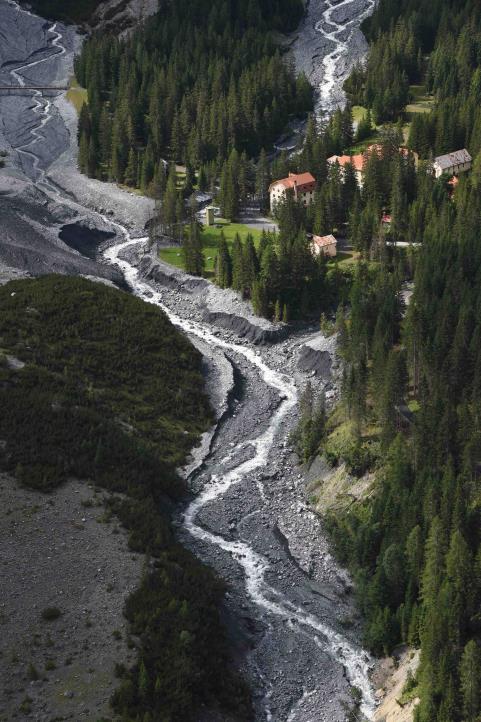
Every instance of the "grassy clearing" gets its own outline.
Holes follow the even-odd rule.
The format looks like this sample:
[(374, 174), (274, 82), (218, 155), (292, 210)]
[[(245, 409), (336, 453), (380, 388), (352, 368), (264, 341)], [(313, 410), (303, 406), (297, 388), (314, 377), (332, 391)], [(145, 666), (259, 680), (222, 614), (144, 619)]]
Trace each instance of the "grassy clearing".
[(360, 253), (352, 251), (339, 251), (336, 257), (332, 258), (328, 261), (329, 265), (335, 265), (336, 263), (343, 266), (349, 265), (354, 263), (360, 258)]
[(67, 99), (72, 103), (76, 110), (79, 116), (81, 110), (84, 103), (88, 102), (88, 93), (86, 89), (81, 87), (75, 77), (73, 76), (70, 81), (70, 87), (66, 95)]
[(371, 145), (379, 142), (379, 134), (376, 130), (372, 135), (361, 142), (354, 145), (347, 150), (347, 153), (352, 154), (357, 154), (362, 153)]
[(352, 107), (353, 118), (355, 122), (359, 122), (365, 118), (367, 114), (367, 110), (365, 107), (356, 105)]
[[(230, 249), (237, 232), (241, 237), (243, 241), (249, 232), (253, 237), (256, 247), (258, 246), (261, 235), (261, 231), (238, 223), (231, 223), (224, 219), (216, 219), (216, 225), (212, 227), (204, 227), (202, 234), (203, 246), (204, 244), (205, 271), (207, 276), (212, 275), (214, 271), (215, 258), (217, 254), (221, 232), (223, 231)], [(179, 268), (183, 268), (183, 258), (181, 248), (178, 246), (161, 249), (160, 254), (160, 258), (164, 261)]]
[(406, 113), (428, 113), (432, 112), (435, 102), (434, 96), (427, 93), (425, 85), (410, 85), (410, 91), (413, 97), (413, 102), (406, 106)]

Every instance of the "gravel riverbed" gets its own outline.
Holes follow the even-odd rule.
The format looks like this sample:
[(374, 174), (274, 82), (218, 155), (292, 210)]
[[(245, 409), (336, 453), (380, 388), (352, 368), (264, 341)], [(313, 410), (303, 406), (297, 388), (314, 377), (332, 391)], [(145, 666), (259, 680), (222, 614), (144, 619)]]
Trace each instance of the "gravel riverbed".
[[(372, 699), (368, 678), (370, 660), (359, 646), (359, 619), (351, 594), (351, 580), (333, 559), (321, 519), (310, 510), (302, 471), (287, 439), (297, 421), (297, 406), (288, 402), (311, 381), (316, 391), (325, 390), (331, 399), (338, 393), (339, 369), (333, 340), (316, 333), (295, 333), (275, 344), (257, 345), (236, 333), (209, 324), (209, 345), (235, 368), (234, 387), (230, 386), (230, 410), (219, 422), (209, 450), (200, 467), (188, 477), (196, 509), (194, 517), (184, 510), (179, 513), (178, 530), (180, 538), (228, 583), (226, 615), (238, 647), (240, 662), (256, 693), (256, 720), (273, 720), (342, 722), (352, 701), (351, 684), (363, 688), (366, 714), (370, 714)], [(204, 335), (205, 295), (201, 286), (184, 274), (176, 273), (177, 284), (153, 281), (152, 266), (164, 264), (142, 255), (142, 244), (126, 243), (116, 257), (136, 293), (150, 302), (161, 304), (193, 340)], [(321, 374), (311, 368), (305, 373), (300, 362), (306, 349), (319, 354)], [(273, 383), (269, 383), (258, 361), (273, 373)], [(288, 404), (288, 411), (276, 422), (283, 404)], [(148, 278), (135, 272), (135, 268), (148, 269)], [(331, 357), (328, 369), (325, 364), (327, 353)], [(227, 307), (231, 292), (225, 290)], [(254, 464), (260, 454), (263, 463)]]
[[(131, 289), (147, 301), (159, 303), (205, 354), (208, 385), (218, 412), (218, 425), (195, 452), (187, 470), (193, 501), (178, 514), (178, 533), (183, 542), (218, 572), (228, 585), (225, 612), (239, 661), (255, 692), (256, 719), (280, 722), (342, 722), (351, 703), (352, 684), (363, 689), (363, 710), (369, 718), (374, 707), (368, 676), (370, 660), (359, 645), (359, 622), (351, 594), (351, 581), (333, 559), (321, 521), (309, 508), (303, 475), (287, 439), (297, 420), (296, 399), (308, 379), (332, 399), (337, 393), (338, 366), (333, 340), (323, 339), (318, 332), (286, 335), (284, 327), (255, 320), (250, 310), (230, 292), (221, 292), (181, 274), (167, 281), (163, 265), (138, 255), (143, 243), (131, 241), (142, 236), (152, 208), (152, 202), (114, 186), (87, 179), (76, 170), (75, 112), (61, 93), (50, 99), (0, 97), (0, 145), (10, 151), (6, 169), (0, 170), (0, 193), (2, 208), (0, 247), (0, 277), (5, 280), (9, 273), (36, 274), (52, 271), (87, 275), (121, 284), (124, 275)], [(73, 29), (36, 19), (8, 0), (0, 0), (0, 25), (9, 24), (9, 46), (2, 49), (2, 77), (12, 79), (11, 69), (35, 83), (67, 81), (79, 40)], [(347, 0), (336, 5), (311, 1), (306, 19), (316, 31), (316, 52), (304, 25), (293, 42), (293, 53), (314, 68), (325, 67), (318, 83), (336, 80), (339, 58), (324, 59), (351, 37), (353, 48), (357, 13), (368, 12), (369, 0)], [(94, 248), (102, 232), (104, 257), (117, 265), (106, 264)], [(88, 254), (89, 231), (94, 231), (93, 247)]]

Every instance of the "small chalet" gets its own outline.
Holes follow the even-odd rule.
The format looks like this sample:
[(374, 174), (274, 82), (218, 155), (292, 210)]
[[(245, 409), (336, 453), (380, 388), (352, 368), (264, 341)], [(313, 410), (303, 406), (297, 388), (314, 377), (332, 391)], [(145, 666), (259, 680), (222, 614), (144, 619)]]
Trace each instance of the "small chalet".
[(462, 149), (448, 154), (436, 157), (433, 163), (433, 171), (436, 178), (440, 177), (444, 174), (448, 174), (455, 177), (461, 173), (469, 171), (472, 167), (472, 157), (466, 149)]
[(311, 250), (313, 255), (316, 256), (324, 255), (330, 257), (335, 257), (337, 254), (337, 239), (331, 234), (323, 237), (315, 235), (312, 236), (311, 241)]
[(449, 196), (452, 198), (459, 184), (459, 178), (458, 176), (454, 176), (447, 182)]
[(276, 205), (284, 200), (288, 190), (293, 191), (295, 199), (299, 201), (305, 206), (309, 205), (314, 199), (316, 181), (312, 174), (307, 172), (299, 174), (289, 173), (288, 177), (274, 182), (269, 186), (270, 202), (270, 208), (272, 213)]

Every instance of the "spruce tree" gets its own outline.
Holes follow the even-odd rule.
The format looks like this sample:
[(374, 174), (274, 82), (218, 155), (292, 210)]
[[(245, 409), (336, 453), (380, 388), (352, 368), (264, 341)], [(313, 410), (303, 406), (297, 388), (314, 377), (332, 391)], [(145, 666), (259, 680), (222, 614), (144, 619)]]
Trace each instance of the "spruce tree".
[(464, 648), (460, 665), (460, 681), (463, 703), (463, 711), (466, 722), (476, 722), (481, 709), (481, 655), (478, 643), (475, 640), (471, 639)]
[(223, 231), (221, 233), (216, 261), (216, 283), (222, 288), (229, 288), (232, 284), (232, 261), (227, 243)]

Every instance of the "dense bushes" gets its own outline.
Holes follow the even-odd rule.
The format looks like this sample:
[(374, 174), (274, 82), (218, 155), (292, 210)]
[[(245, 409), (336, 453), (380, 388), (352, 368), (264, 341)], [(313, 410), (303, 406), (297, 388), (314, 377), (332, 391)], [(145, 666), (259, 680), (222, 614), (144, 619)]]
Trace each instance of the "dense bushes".
[(172, 507), (185, 491), (175, 471), (213, 417), (203, 390), (200, 355), (159, 310), (125, 293), (81, 279), (52, 276), (36, 280), (12, 282), (0, 290), (0, 468), (15, 473), (22, 484), (49, 491), (71, 476), (88, 479), (113, 492), (123, 492), (109, 503), (129, 532), (129, 548), (153, 558), (143, 577), (140, 588), (127, 600), (126, 612), (133, 633), (140, 637), (139, 662), (125, 676), (112, 702), (123, 720), (194, 720), (201, 706), (220, 707), (246, 720), (250, 713), (249, 694), (231, 670), (224, 633), (218, 612), (223, 590), (215, 576), (174, 540), (169, 520)]

